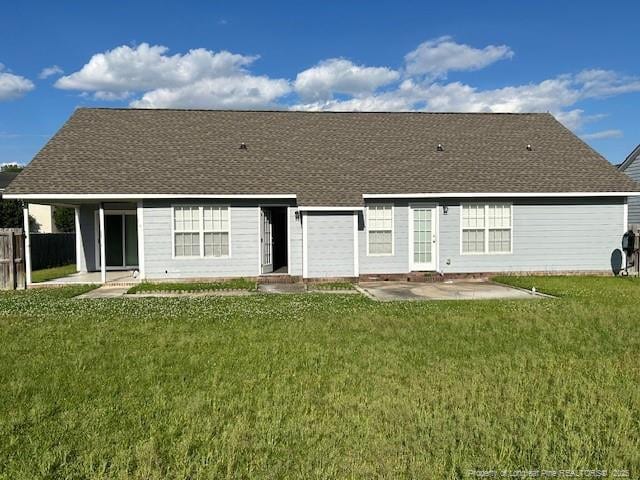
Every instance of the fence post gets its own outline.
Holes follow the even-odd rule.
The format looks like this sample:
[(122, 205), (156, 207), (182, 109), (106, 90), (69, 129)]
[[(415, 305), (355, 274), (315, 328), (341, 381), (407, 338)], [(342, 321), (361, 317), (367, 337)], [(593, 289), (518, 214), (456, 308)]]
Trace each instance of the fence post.
[(24, 231), (24, 254), (23, 252), (25, 268), (26, 285), (27, 287), (31, 285), (31, 256), (30, 233), (29, 214), (28, 205), (26, 202), (23, 209)]
[(7, 256), (9, 261), (8, 268), (8, 281), (9, 289), (16, 289), (15, 274), (15, 263), (16, 261), (14, 251), (14, 245), (15, 235), (13, 231), (10, 231), (8, 235), (8, 254)]

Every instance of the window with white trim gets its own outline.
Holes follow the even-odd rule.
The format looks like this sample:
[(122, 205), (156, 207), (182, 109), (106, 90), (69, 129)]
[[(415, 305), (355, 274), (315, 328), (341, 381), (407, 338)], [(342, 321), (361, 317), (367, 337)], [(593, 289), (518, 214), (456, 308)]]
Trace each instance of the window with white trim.
[(367, 207), (367, 249), (369, 255), (393, 255), (393, 205), (371, 205)]
[(229, 208), (225, 206), (173, 206), (174, 235), (174, 257), (225, 257), (229, 255)]
[(203, 225), (204, 241), (204, 257), (224, 257), (229, 255), (229, 214), (228, 207), (210, 206), (205, 206), (203, 210), (204, 221)]
[(174, 207), (174, 215), (175, 257), (191, 257), (200, 255), (200, 214), (199, 207), (193, 207), (188, 206), (184, 207)]
[(489, 204), (463, 204), (461, 220), (461, 249), (463, 254), (504, 253), (511, 253), (512, 249), (511, 241), (512, 235), (512, 205), (503, 203), (493, 203)]

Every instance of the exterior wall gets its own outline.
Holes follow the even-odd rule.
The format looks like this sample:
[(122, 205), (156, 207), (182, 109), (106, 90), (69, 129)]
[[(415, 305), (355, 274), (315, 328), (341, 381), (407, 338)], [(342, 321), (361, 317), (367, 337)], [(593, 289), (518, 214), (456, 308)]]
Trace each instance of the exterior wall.
[(393, 204), (393, 230), (394, 254), (390, 256), (368, 256), (367, 251), (366, 208), (362, 219), (362, 223), (359, 227), (358, 233), (359, 259), (360, 274), (371, 274), (384, 273), (388, 274), (405, 273), (409, 272), (409, 250), (408, 227), (409, 209), (407, 200), (398, 200), (394, 201), (386, 201), (372, 202), (369, 204)]
[[(144, 258), (145, 279), (176, 278), (190, 278), (258, 276), (260, 272), (260, 252), (259, 245), (260, 207), (258, 201), (214, 201), (202, 200), (180, 201), (143, 201)], [(172, 205), (230, 205), (230, 256), (226, 258), (173, 258), (172, 219)], [(289, 213), (291, 274), (298, 275), (302, 274), (302, 254), (301, 249), (302, 235), (301, 226), (295, 224), (295, 208), (289, 208)], [(268, 205), (281, 204), (276, 202), (269, 202)], [(283, 202), (281, 206), (290, 206)]]
[(34, 204), (30, 203), (28, 207), (29, 209), (29, 215), (35, 220), (38, 230), (32, 233), (58, 233), (53, 220), (53, 207), (49, 205)]
[(355, 277), (354, 266), (354, 219), (353, 212), (306, 212), (307, 220), (307, 243), (306, 247), (307, 263), (307, 278), (343, 277)]
[[(461, 273), (527, 271), (612, 271), (611, 258), (614, 251), (620, 248), (621, 235), (624, 230), (624, 198), (564, 198), (560, 199), (500, 199), (495, 201), (513, 203), (513, 254), (501, 254), (462, 255), (460, 243), (460, 202), (469, 201), (464, 199), (448, 199), (438, 201), (438, 212), (439, 228), (438, 245), (439, 271), (443, 273)], [(359, 228), (359, 256), (360, 274), (381, 274), (408, 273), (410, 269), (408, 227), (408, 214), (409, 202), (404, 200), (370, 202), (372, 203), (394, 203), (394, 256), (367, 256), (367, 228)], [(447, 215), (442, 212), (445, 205), (449, 207)]]
[[(438, 270), (444, 273), (458, 273), (526, 271), (611, 271), (612, 252), (619, 249), (621, 235), (624, 230), (624, 198), (558, 198), (554, 199), (512, 199), (513, 211), (513, 254), (462, 255), (460, 249), (460, 203), (466, 199), (447, 199), (438, 201)], [(202, 201), (197, 204), (230, 204), (231, 232), (231, 254), (229, 258), (218, 258), (172, 259), (172, 205), (192, 205), (197, 202), (158, 201), (144, 201), (144, 261), (146, 277), (150, 279), (251, 276), (259, 275), (259, 204), (254, 201), (215, 202)], [(356, 275), (354, 263), (354, 212), (304, 212), (307, 231), (304, 246), (308, 278), (351, 277)], [(394, 254), (389, 256), (367, 256), (366, 215), (359, 214), (357, 237), (359, 274), (402, 274), (410, 271), (409, 246), (409, 200), (376, 203), (394, 203)], [(303, 243), (302, 220), (295, 218), (296, 207), (291, 205), (288, 211), (289, 243), (289, 274), (303, 275)], [(95, 207), (81, 207), (85, 263), (95, 268), (93, 226)], [(508, 198), (493, 201), (508, 202)], [(449, 213), (443, 213), (446, 204)], [(83, 228), (88, 223), (92, 228)]]
[[(149, 279), (172, 278), (190, 278), (256, 276), (259, 270), (259, 211), (257, 203), (218, 202), (201, 200), (203, 201), (178, 201), (174, 202), (158, 201), (144, 201), (144, 255), (145, 277)], [(230, 256), (226, 258), (173, 258), (172, 221), (172, 205), (195, 205), (230, 205)]]
[(80, 239), (81, 247), (79, 251), (80, 255), (78, 264), (80, 272), (93, 271), (99, 270), (100, 266), (97, 264), (96, 251), (96, 242), (95, 213), (98, 208), (96, 205), (82, 205), (79, 212), (80, 230)]
[(460, 201), (441, 202), (441, 205), (449, 205), (448, 214), (444, 216), (442, 207), (439, 208), (440, 231), (439, 235), (440, 255), (440, 271), (444, 273), (531, 271), (611, 271), (612, 252), (620, 248), (621, 236), (624, 230), (624, 200), (620, 198), (568, 199), (519, 199), (513, 201), (513, 254), (462, 255), (460, 244)]
[(288, 209), (289, 249), (289, 259), (288, 272), (290, 275), (301, 276), (303, 275), (302, 238), (303, 238), (301, 217), (296, 221), (295, 215), (297, 211), (296, 207), (291, 207)]
[[(628, 222), (631, 224), (640, 224), (640, 197), (636, 196), (628, 198)], [(639, 157), (636, 157), (626, 168), (623, 172), (629, 176), (634, 180), (640, 182), (640, 162)]]

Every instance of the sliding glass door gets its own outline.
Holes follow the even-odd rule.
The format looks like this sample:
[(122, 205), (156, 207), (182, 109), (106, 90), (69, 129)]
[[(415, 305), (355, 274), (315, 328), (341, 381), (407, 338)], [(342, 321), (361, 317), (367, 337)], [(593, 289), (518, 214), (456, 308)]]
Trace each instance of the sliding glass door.
[(105, 212), (105, 241), (106, 263), (107, 268), (113, 269), (134, 267), (138, 267), (138, 250), (137, 219), (135, 213), (117, 213)]

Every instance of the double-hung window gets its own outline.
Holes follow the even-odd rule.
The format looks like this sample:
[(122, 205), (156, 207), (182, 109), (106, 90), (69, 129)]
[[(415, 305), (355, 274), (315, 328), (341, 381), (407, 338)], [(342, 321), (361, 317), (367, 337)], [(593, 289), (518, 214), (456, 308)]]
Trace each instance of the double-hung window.
[(463, 254), (506, 253), (512, 253), (512, 205), (503, 203), (491, 203), (489, 204), (463, 204), (461, 220), (461, 250)]
[(199, 207), (183, 206), (174, 208), (175, 257), (193, 257), (200, 256), (200, 211)]
[(229, 206), (174, 206), (173, 211), (174, 233), (174, 257), (224, 257), (229, 256), (230, 246), (229, 223)]
[(228, 207), (208, 207), (203, 207), (204, 223), (204, 257), (224, 257), (229, 255), (229, 228)]
[(370, 205), (367, 209), (367, 249), (369, 255), (393, 255), (393, 205)]

